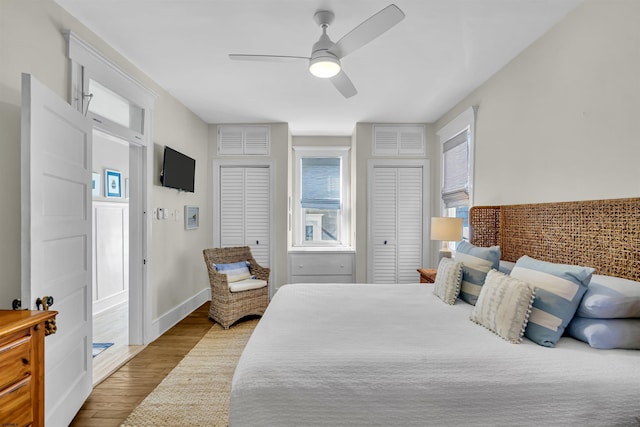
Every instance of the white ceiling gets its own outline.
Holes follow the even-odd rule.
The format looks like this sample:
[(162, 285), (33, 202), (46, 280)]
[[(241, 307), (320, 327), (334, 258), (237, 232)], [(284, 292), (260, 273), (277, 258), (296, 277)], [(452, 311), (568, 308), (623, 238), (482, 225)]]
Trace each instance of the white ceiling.
[(336, 19), (327, 32), (335, 42), (360, 23), (389, 4), (388, 0), (55, 0), (207, 123), (242, 123), (287, 122), (293, 135), (351, 135), (356, 122), (416, 123), (433, 122), (481, 84), (572, 10), (582, 0), (395, 0), (395, 4), (405, 12), (406, 18), (392, 29), (342, 60), (342, 66), (358, 90), (358, 94), (350, 99), (343, 98), (330, 82), (313, 77), (308, 71), (306, 62), (292, 63), (231, 61), (227, 55), (233, 53), (308, 56), (321, 31), (313, 20), (314, 12), (322, 9), (334, 11)]

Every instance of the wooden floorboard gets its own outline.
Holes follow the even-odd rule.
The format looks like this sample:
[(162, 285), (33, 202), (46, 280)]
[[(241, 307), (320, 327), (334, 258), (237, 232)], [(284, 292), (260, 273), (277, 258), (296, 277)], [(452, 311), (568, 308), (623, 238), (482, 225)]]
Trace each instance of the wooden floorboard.
[(208, 301), (152, 343), (94, 388), (91, 394), (70, 425), (77, 427), (96, 427), (119, 426), (142, 400), (149, 394), (200, 340), (214, 323), (208, 319)]

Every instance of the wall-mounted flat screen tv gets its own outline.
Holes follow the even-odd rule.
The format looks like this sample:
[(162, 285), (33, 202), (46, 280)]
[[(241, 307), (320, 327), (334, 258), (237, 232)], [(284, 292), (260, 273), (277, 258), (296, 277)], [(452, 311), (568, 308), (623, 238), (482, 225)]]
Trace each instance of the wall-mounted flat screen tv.
[(165, 187), (175, 188), (182, 191), (190, 192), (194, 192), (195, 163), (195, 159), (185, 155), (165, 145), (164, 154), (163, 167), (161, 175), (161, 184)]

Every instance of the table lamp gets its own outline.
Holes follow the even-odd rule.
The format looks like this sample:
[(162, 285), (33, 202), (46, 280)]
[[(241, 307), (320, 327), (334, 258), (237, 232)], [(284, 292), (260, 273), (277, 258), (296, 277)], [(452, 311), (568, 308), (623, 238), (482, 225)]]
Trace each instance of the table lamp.
[(463, 218), (445, 217), (431, 217), (431, 240), (438, 240), (442, 241), (442, 247), (439, 252), (438, 264), (442, 258), (450, 258), (452, 255), (447, 243), (450, 241), (458, 241), (462, 240), (463, 234)]

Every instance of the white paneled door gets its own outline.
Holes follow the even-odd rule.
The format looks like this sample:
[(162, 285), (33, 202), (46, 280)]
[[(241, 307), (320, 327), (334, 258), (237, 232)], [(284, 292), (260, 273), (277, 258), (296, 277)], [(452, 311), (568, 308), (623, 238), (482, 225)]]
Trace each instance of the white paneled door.
[(266, 166), (247, 167), (241, 166), (221, 166), (220, 171), (219, 189), (220, 199), (220, 247), (241, 246), (249, 246), (256, 261), (264, 267), (270, 267), (270, 167)]
[(92, 388), (91, 261), (91, 203), (92, 131), (90, 121), (30, 75), (22, 74), (22, 134), (21, 151), (22, 233), (22, 301), (25, 308), (36, 309), (36, 299), (52, 295), (55, 304), (50, 308), (57, 311), (57, 333), (45, 337), (45, 424), (52, 427), (67, 426), (90, 393)]
[(370, 169), (370, 216), (369, 233), (371, 245), (368, 259), (369, 265), (369, 281), (373, 283), (414, 283), (418, 281), (416, 269), (424, 264), (424, 219), (425, 211), (424, 204), (425, 170), (424, 165), (391, 166), (379, 164)]

